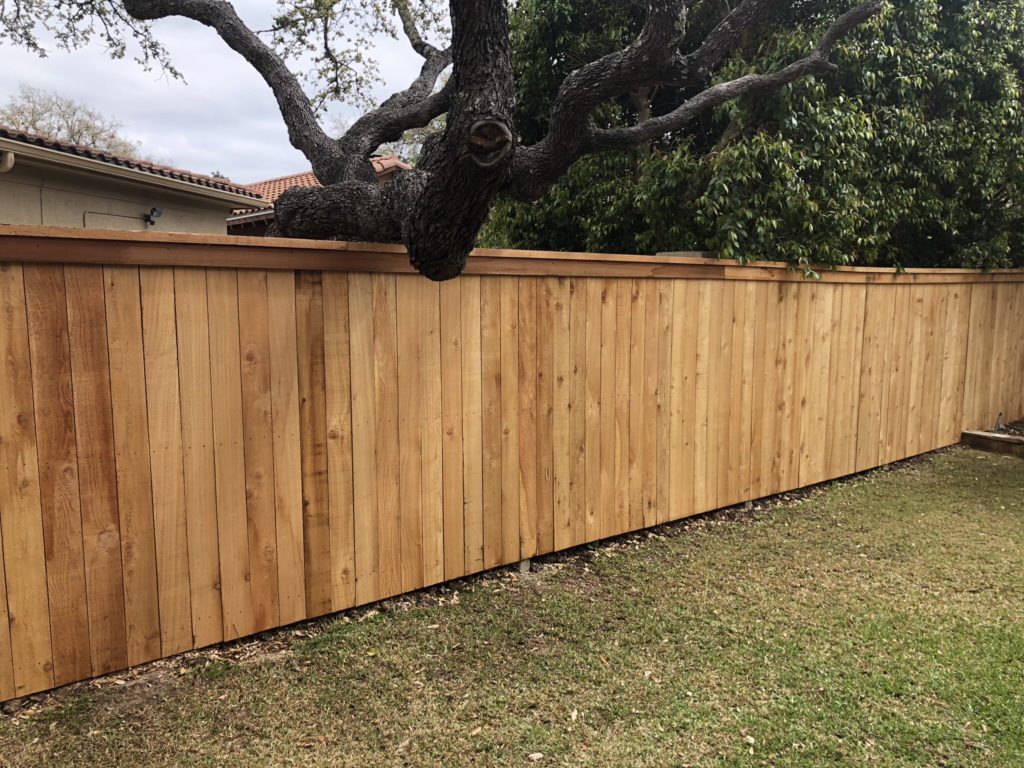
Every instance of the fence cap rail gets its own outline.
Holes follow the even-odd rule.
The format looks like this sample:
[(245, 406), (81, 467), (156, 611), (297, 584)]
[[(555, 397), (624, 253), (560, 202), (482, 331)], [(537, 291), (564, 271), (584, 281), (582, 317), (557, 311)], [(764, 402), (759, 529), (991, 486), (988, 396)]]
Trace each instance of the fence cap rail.
[[(185, 233), (136, 232), (11, 225), (0, 225), (0, 262), (149, 266), (396, 273), (414, 273), (403, 246), (395, 244), (267, 238)], [(794, 282), (809, 279), (783, 262), (742, 263), (738, 261), (720, 259), (710, 252), (665, 252), (654, 255), (586, 253), (496, 249), (475, 249), (464, 272), (469, 275), (494, 275), (717, 279), (749, 281)], [(823, 282), (862, 284), (927, 284), (1024, 282), (1024, 270), (910, 269), (900, 272), (890, 268), (866, 267), (822, 268), (815, 278)]]

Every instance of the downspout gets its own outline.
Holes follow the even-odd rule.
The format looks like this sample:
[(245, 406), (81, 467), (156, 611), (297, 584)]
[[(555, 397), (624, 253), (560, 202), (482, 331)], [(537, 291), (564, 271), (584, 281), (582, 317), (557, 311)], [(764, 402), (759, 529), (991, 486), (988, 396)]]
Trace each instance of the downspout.
[(13, 152), (9, 151), (0, 151), (0, 175), (7, 173), (13, 169), (15, 162), (15, 156)]

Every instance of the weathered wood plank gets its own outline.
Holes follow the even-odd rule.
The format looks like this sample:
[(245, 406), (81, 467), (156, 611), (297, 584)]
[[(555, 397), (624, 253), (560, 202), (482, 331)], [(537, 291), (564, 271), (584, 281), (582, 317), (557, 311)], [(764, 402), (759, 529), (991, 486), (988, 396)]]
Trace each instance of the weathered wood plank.
[(462, 349), (462, 461), (465, 532), (465, 570), (467, 574), (481, 571), (484, 567), (483, 448), (482, 428), (483, 420), (481, 327), (481, 278), (470, 277), (459, 280), (462, 290), (460, 317)]
[(79, 485), (66, 297), (63, 268), (52, 264), (24, 267), (24, 275), (36, 427), (39, 482), (52, 646), (54, 684), (60, 685), (89, 677), (92, 669)]
[(167, 657), (193, 648), (189, 555), (183, 460), (174, 277), (172, 270), (164, 268), (143, 268), (140, 273), (146, 392), (156, 549), (162, 654)]
[(138, 269), (129, 267), (104, 268), (106, 307), (116, 467), (121, 529), (122, 565), (124, 573), (129, 664), (137, 664), (159, 658), (161, 654), (161, 635), (149, 436), (139, 274)]
[(245, 493), (245, 466), (241, 393), (241, 357), (239, 343), (239, 314), (237, 273), (227, 270), (215, 270), (207, 272), (211, 392), (218, 542), (220, 561), (224, 640), (230, 640), (252, 633), (255, 624), (250, 592), (248, 528)]
[(350, 274), (349, 279), (349, 323), (351, 338), (351, 382), (354, 536), (355, 556), (355, 597), (357, 605), (374, 601), (379, 593), (378, 522), (376, 451), (376, 395), (374, 353), (373, 308), (374, 303), (373, 280), (369, 274)]
[[(305, 563), (303, 532), (303, 512), (300, 407), (299, 397), (296, 298), (296, 277), (294, 271), (269, 272), (267, 280), (271, 365), (271, 404), (272, 408), (279, 607), (281, 624), (290, 624), (306, 617)], [(328, 399), (332, 397), (333, 388), (347, 385), (347, 380), (336, 380), (328, 377)], [(335, 608), (346, 607), (346, 595), (335, 592)], [(336, 589), (339, 577), (344, 580), (344, 565), (334, 570)], [(355, 579), (350, 572), (348, 582)], [(342, 467), (342, 479), (347, 474)]]
[(182, 464), (187, 531), (193, 643), (196, 648), (223, 641), (223, 610), (220, 587), (219, 535), (217, 521), (208, 301), (207, 296), (207, 272), (199, 269), (180, 268), (174, 270), (175, 309), (181, 418)]
[[(0, 378), (0, 510), (0, 535), (3, 541), (6, 576), (7, 610), (15, 695), (22, 695), (52, 687), (54, 682), (46, 572), (34, 411), (23, 270), (18, 264), (0, 264)], [(158, 629), (155, 635), (158, 648)]]
[[(66, 266), (65, 275), (78, 462), (78, 478), (82, 517), (82, 531), (91, 646), (90, 651), (93, 674), (100, 675), (128, 666), (124, 590), (114, 442), (103, 273), (96, 267)], [(5, 630), (0, 629), (0, 644)]]
[(440, 308), (442, 454), (443, 486), (442, 492), (443, 516), (444, 578), (451, 580), (467, 574), (466, 559), (467, 533), (468, 522), (466, 518), (467, 497), (464, 491), (464, 450), (469, 451), (469, 446), (464, 443), (463, 386), (462, 281), (447, 281), (440, 286), (439, 300)]

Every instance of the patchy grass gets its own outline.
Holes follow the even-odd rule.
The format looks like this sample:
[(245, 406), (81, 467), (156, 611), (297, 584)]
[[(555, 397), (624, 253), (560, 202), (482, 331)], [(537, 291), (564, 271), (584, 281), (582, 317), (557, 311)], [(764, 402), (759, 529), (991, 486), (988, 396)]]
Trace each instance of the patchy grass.
[(956, 449), (739, 515), (718, 515), (549, 560), (527, 578), (506, 572), (326, 622), (264, 655), (192, 655), (170, 674), (118, 686), (82, 684), (50, 696), (0, 724), (0, 764), (14, 766), (392, 766), (886, 766), (1024, 766), (1024, 461)]

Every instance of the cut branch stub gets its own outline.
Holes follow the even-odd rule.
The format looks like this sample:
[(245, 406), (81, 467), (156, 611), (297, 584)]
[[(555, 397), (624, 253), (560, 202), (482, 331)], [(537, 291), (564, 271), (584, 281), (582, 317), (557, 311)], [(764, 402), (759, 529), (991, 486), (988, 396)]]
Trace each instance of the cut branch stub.
[(482, 168), (489, 168), (497, 165), (508, 156), (513, 147), (513, 136), (509, 127), (503, 122), (495, 120), (480, 120), (473, 124), (467, 139), (467, 149), (474, 162)]

